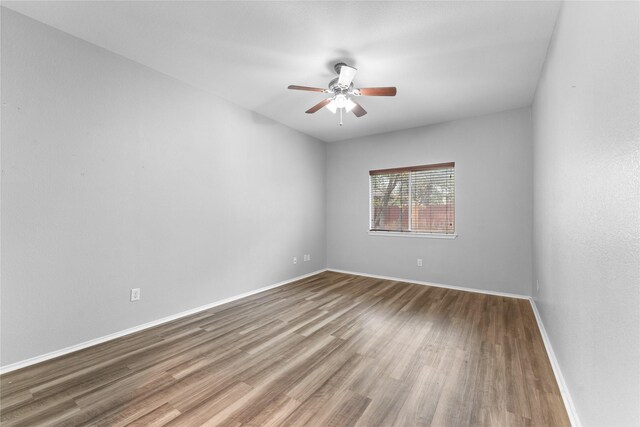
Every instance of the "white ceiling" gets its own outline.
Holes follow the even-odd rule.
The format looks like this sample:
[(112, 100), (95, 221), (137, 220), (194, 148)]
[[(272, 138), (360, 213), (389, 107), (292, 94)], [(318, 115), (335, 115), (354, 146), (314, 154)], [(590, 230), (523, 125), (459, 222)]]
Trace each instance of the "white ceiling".
[[(559, 8), (559, 2), (486, 2), (482, 1), (466, 2), (264, 2), (82, 1), (2, 2), (4, 6), (200, 88), (324, 141), (334, 141), (430, 124), (531, 105)], [(325, 87), (334, 76), (333, 63), (343, 61), (359, 69), (354, 81), (356, 87), (397, 86), (397, 97), (363, 97), (358, 100), (369, 113), (360, 119), (348, 114), (343, 127), (338, 127), (338, 118), (324, 108), (311, 116), (303, 112), (322, 99), (325, 94), (286, 90), (289, 84)]]

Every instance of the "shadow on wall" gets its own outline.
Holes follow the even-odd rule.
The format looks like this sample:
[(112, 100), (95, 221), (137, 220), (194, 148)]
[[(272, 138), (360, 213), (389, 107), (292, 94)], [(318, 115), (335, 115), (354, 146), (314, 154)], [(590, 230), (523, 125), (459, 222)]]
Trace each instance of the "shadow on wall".
[(266, 126), (267, 125), (272, 126), (277, 125), (277, 123), (271, 119), (267, 118), (267, 117), (253, 111), (250, 111), (251, 115), (251, 118), (252, 122), (258, 125)]

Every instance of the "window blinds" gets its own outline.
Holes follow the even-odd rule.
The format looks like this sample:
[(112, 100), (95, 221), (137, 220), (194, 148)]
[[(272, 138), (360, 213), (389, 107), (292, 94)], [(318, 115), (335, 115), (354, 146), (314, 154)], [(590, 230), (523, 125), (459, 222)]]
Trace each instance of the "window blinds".
[(455, 233), (455, 163), (450, 163), (370, 171), (370, 231), (380, 231), (450, 234)]

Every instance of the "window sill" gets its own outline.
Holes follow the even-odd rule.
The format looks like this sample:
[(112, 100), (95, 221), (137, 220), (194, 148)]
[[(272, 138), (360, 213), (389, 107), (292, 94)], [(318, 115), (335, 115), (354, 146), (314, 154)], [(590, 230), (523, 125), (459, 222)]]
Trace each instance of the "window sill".
[(400, 237), (420, 238), (441, 239), (455, 239), (459, 236), (456, 234), (449, 234), (429, 233), (407, 232), (398, 232), (376, 231), (369, 231), (368, 234), (375, 236)]

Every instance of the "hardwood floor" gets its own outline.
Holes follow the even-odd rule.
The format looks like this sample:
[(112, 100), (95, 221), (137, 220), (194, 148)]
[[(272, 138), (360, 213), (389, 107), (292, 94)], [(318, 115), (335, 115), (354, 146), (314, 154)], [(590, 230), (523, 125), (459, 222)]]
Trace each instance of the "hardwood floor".
[(75, 353), (0, 376), (0, 423), (4, 426), (65, 425), (117, 426), (121, 425), (186, 426), (198, 425), (251, 426), (283, 425), (288, 426), (402, 426), (529, 425), (562, 426), (570, 424), (528, 301), (329, 272), (324, 273)]

